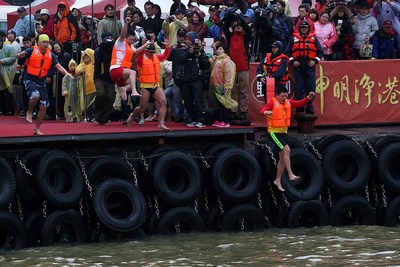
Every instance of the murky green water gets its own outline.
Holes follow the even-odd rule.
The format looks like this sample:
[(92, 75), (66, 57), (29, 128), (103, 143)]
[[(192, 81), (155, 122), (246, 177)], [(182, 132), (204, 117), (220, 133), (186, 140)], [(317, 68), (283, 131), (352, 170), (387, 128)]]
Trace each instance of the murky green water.
[(155, 236), (144, 239), (120, 242), (91, 244), (71, 247), (39, 247), (12, 252), (1, 252), (0, 257), (0, 266), (165, 266), (400, 266), (400, 230), (396, 228), (356, 226), (339, 228), (327, 227), (308, 229), (271, 229), (263, 232), (245, 233), (212, 233), (179, 235), (171, 237)]

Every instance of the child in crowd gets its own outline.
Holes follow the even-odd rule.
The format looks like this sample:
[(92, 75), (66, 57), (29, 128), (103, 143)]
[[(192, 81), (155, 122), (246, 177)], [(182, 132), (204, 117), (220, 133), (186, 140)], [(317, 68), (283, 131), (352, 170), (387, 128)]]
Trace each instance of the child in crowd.
[(89, 109), (89, 107), (92, 103), (95, 95), (96, 89), (94, 81), (94, 50), (88, 48), (82, 52), (81, 57), (81, 63), (77, 66), (75, 71), (77, 75), (83, 75), (84, 79), (84, 105), (86, 112), (86, 119), (92, 117), (92, 109)]
[(62, 82), (62, 95), (65, 97), (64, 112), (67, 123), (73, 122), (77, 122), (81, 121), (83, 106), (82, 100), (83, 98), (83, 94), (80, 81), (80, 78), (75, 72), (77, 65), (76, 60), (70, 60), (68, 65), (69, 71), (73, 77), (64, 76)]
[(237, 108), (238, 104), (236, 101), (231, 98), (231, 92), (235, 80), (236, 72), (236, 67), (234, 63), (227, 54), (227, 47), (225, 43), (220, 43), (216, 45), (217, 52), (217, 56), (213, 56), (214, 65), (213, 66), (210, 79), (210, 91), (214, 94), (216, 102), (218, 109), (216, 112), (216, 119), (212, 126), (217, 127), (230, 127), (227, 111), (227, 109), (233, 109)]

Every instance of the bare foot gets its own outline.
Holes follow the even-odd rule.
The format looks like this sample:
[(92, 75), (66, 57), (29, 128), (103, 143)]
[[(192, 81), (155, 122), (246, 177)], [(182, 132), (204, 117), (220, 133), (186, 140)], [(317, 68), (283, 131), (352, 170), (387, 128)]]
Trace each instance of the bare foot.
[(285, 190), (282, 186), (280, 181), (278, 180), (274, 180), (274, 182), (273, 183), (277, 186), (280, 191), (284, 192)]
[(26, 112), (26, 121), (29, 121), (27, 122), (32, 123), (32, 113)]
[(132, 94), (130, 95), (135, 96), (141, 97), (141, 95), (136, 91), (138, 90), (132, 90)]
[(165, 124), (161, 124), (157, 126), (159, 127), (157, 128), (159, 128), (165, 131), (170, 131), (172, 130), (164, 125)]
[(134, 113), (131, 113), (128, 118), (127, 121), (127, 125), (130, 126), (131, 126), (134, 119), (133, 114)]
[(293, 176), (290, 176), (289, 179), (290, 180), (292, 181), (300, 179), (300, 176), (297, 176), (293, 174)]
[(34, 132), (35, 135), (43, 135), (45, 134), (38, 129), (35, 129)]
[(119, 92), (122, 100), (127, 100), (127, 96), (126, 92), (130, 86), (128, 83), (127, 85), (126, 85), (119, 87)]

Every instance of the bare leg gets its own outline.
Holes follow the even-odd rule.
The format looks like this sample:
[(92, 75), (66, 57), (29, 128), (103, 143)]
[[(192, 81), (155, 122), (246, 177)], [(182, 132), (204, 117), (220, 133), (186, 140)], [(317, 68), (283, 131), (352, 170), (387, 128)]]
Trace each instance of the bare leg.
[(118, 88), (120, 96), (122, 100), (127, 100), (127, 93), (126, 93), (130, 88), (131, 86), (128, 82), (126, 85), (119, 87)]
[(159, 117), (158, 115), (159, 123), (159, 128), (169, 131), (170, 129), (167, 127), (165, 125), (166, 107), (167, 103), (163, 90), (161, 88), (157, 88), (157, 89), (153, 96), (154, 96), (155, 102), (158, 111)]
[(33, 111), (35, 107), (39, 100), (40, 96), (37, 96), (29, 100), (28, 106), (28, 110), (26, 114), (26, 120), (30, 123), (32, 123), (32, 117)]
[(46, 112), (47, 107), (45, 106), (39, 106), (39, 111), (37, 116), (36, 125), (34, 130), (34, 134), (40, 135), (44, 135), (43, 134), (39, 129), (41, 125), (44, 120)]
[[(132, 123), (134, 118), (138, 116), (140, 114), (144, 113), (147, 107), (148, 101), (150, 97), (150, 93), (146, 90), (145, 89), (141, 89), (142, 97), (140, 98), (140, 102), (139, 107), (136, 107), (132, 113), (130, 115), (127, 121), (127, 124), (130, 126)], [(143, 118), (141, 114), (141, 120)]]
[(132, 90), (132, 96), (142, 96), (137, 92), (136, 85), (136, 71), (129, 69), (124, 68), (123, 72), (122, 77), (123, 80), (128, 79), (129, 81), (130, 87)]
[(284, 158), (284, 152), (282, 149), (279, 153), (279, 160), (277, 166), (277, 170), (276, 177), (274, 181), (274, 183), (278, 188), (278, 189), (283, 192), (286, 190), (282, 187), (281, 182), (281, 180), (285, 166), (283, 156)]
[(289, 179), (290, 180), (296, 180), (300, 178), (299, 176), (295, 175), (292, 171), (291, 167), (290, 152), (290, 148), (287, 144), (283, 149), (282, 151), (284, 152), (283, 157), (283, 162), (288, 173)]

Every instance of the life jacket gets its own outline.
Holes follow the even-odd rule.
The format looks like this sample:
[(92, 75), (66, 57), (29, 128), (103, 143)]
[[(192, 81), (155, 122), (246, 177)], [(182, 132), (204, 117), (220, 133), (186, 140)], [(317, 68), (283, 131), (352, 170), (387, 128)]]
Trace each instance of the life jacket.
[[(283, 54), (281, 54), (278, 56), (272, 59), (272, 54), (270, 53), (268, 53), (266, 57), (266, 58), (264, 66), (264, 72), (266, 73), (267, 77), (271, 77), (278, 69), (282, 63), (283, 60), (281, 59), (286, 59), (287, 64), (289, 61), (289, 57)], [(288, 69), (286, 69), (286, 73), (285, 74), (278, 82), (280, 84), (281, 84), (285, 85), (288, 80)]]
[[(112, 56), (111, 65), (119, 65), (125, 68), (131, 68), (132, 64), (132, 58), (134, 54), (134, 52), (131, 46), (125, 41), (125, 50), (119, 50), (117, 51), (115, 44), (112, 51)], [(124, 57), (122, 61), (117, 63), (117, 53), (121, 53), (124, 54)]]
[(139, 81), (142, 83), (151, 83), (156, 84), (160, 82), (160, 62), (157, 56), (155, 55), (154, 54), (152, 58), (149, 58), (144, 55), (138, 70), (139, 72)]
[(292, 57), (297, 60), (301, 58), (315, 59), (317, 56), (317, 48), (315, 42), (316, 38), (314, 33), (310, 33), (305, 37), (304, 38), (298, 33), (294, 33), (293, 35), (294, 41), (292, 49)]
[(282, 104), (275, 98), (273, 98), (274, 104), (272, 111), (272, 115), (268, 121), (268, 127), (269, 129), (274, 128), (279, 128), (286, 127), (290, 126), (291, 114), (291, 106), (289, 100), (285, 100), (284, 104)]
[(33, 50), (31, 55), (26, 61), (28, 74), (36, 76), (40, 78), (46, 77), (48, 72), (50, 69), (52, 65), (52, 58), (51, 51), (48, 47), (43, 55), (38, 46), (32, 46)]

